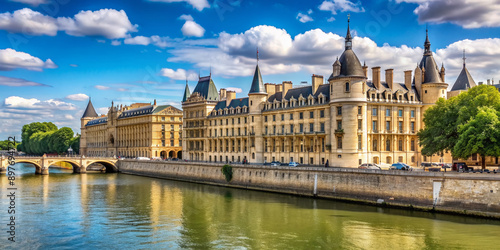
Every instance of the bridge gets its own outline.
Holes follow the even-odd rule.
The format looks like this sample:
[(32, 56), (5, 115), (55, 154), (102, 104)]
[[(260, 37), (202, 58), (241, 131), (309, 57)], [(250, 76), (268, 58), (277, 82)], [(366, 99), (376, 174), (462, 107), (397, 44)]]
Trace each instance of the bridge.
[[(91, 157), (79, 156), (69, 157), (71, 156), (63, 157), (57, 156), (53, 157), (41, 156), (42, 157), (30, 156), (15, 156), (15, 163), (26, 163), (34, 165), (36, 168), (36, 174), (47, 175), (49, 174), (49, 167), (53, 165), (61, 162), (65, 162), (70, 164), (73, 169), (73, 173), (85, 174), (87, 172), (87, 168), (92, 164), (97, 163), (102, 164), (106, 169), (106, 173), (114, 172), (118, 172), (117, 164), (118, 160), (113, 157)], [(2, 156), (0, 162), (0, 172), (5, 172), (9, 166), (9, 162), (7, 156)]]

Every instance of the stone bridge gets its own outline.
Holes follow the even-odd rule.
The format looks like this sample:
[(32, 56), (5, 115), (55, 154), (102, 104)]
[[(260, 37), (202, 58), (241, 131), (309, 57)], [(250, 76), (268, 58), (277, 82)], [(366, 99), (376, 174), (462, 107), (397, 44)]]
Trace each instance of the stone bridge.
[[(112, 157), (86, 157), (82, 156), (68, 157), (48, 157), (44, 156), (40, 157), (33, 156), (29, 157), (23, 156), (15, 156), (15, 163), (26, 163), (34, 165), (36, 168), (36, 174), (47, 175), (49, 174), (49, 167), (53, 165), (61, 162), (65, 162), (70, 164), (73, 168), (73, 172), (76, 173), (85, 174), (89, 166), (94, 163), (99, 163), (103, 165), (106, 169), (106, 173), (113, 172), (118, 172), (117, 164), (118, 160)], [(0, 172), (5, 172), (9, 164), (8, 157), (2, 156), (0, 163)]]

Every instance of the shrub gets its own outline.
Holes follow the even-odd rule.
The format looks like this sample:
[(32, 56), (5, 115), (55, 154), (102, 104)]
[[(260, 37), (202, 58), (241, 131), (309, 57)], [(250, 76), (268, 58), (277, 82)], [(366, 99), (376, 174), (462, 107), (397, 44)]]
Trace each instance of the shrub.
[(232, 168), (230, 165), (224, 165), (222, 168), (222, 172), (225, 177), (226, 181), (229, 182), (232, 180), (233, 173)]

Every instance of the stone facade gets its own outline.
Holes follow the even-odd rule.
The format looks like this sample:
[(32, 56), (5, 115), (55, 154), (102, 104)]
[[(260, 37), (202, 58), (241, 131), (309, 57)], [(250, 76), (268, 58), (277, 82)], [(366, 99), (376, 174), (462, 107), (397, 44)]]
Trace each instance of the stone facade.
[[(95, 111), (86, 113), (81, 119), (81, 129), (80, 154), (90, 156), (110, 156), (162, 158), (182, 158), (182, 115), (182, 111), (170, 105), (157, 105), (155, 100), (154, 104), (144, 103), (136, 103), (129, 106), (116, 106), (112, 105), (109, 110), (107, 116), (96, 117)], [(87, 109), (93, 110), (90, 100)], [(89, 116), (89, 113), (94, 115)]]
[[(423, 112), (440, 98), (447, 98), (447, 90), (448, 84), (444, 82), (445, 74), (445, 67), (438, 68), (434, 60), (429, 41), (426, 36), (424, 55), (414, 71), (409, 70), (404, 72), (404, 83), (395, 83), (392, 69), (385, 69), (385, 81), (381, 80), (380, 67), (372, 67), (373, 79), (367, 79), (368, 66), (361, 64), (353, 50), (352, 39), (348, 28), (345, 50), (341, 56), (334, 62), (331, 75), (326, 82), (322, 75), (312, 75), (312, 85), (293, 88), (291, 81), (280, 84), (263, 84), (261, 73), (257, 65), (248, 98), (235, 98), (235, 94), (221, 88), (218, 99), (206, 100), (207, 93), (198, 93), (199, 85), (207, 81), (201, 77), (196, 88), (183, 104), (185, 122), (183, 127), (197, 132), (184, 134), (186, 158), (192, 160), (215, 162), (241, 162), (245, 160), (252, 163), (259, 163), (275, 161), (286, 162), (296, 161), (302, 164), (338, 166), (343, 167), (357, 167), (362, 163), (388, 163), (403, 162), (412, 166), (418, 166), (422, 162), (452, 162), (450, 155), (427, 157), (421, 155), (416, 133), (423, 127)], [(188, 124), (188, 118), (194, 122)]]

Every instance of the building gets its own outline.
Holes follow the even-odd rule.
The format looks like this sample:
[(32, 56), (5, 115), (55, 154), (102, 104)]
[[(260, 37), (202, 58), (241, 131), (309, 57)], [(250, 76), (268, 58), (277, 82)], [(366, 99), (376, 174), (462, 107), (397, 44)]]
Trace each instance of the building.
[[(285, 80), (280, 84), (264, 84), (257, 59), (257, 65), (247, 98), (236, 98), (235, 92), (222, 89), (218, 93), (211, 76), (201, 77), (191, 95), (187, 84), (182, 104), (184, 115), (184, 151), (187, 159), (191, 160), (215, 162), (240, 162), (246, 160), (251, 163), (261, 163), (274, 161), (289, 162), (295, 161), (301, 164), (322, 165), (328, 162), (330, 166), (355, 167), (362, 163), (386, 163), (403, 162), (413, 166), (419, 166), (421, 162), (452, 162), (451, 154), (437, 155), (430, 157), (421, 155), (417, 133), (423, 126), (423, 113), (440, 98), (450, 98), (459, 94), (476, 85), (466, 67), (465, 57), (462, 71), (449, 92), (445, 77), (444, 64), (439, 68), (434, 59), (427, 31), (424, 46), (423, 56), (415, 69), (404, 71), (404, 82), (394, 82), (394, 69), (385, 69), (385, 82), (381, 78), (381, 67), (372, 67), (372, 80), (367, 78), (368, 66), (362, 65), (353, 50), (352, 38), (348, 24), (344, 51), (332, 65), (332, 72), (325, 83), (323, 75), (312, 75), (312, 84), (308, 86), (293, 87), (291, 82)], [(498, 164), (498, 159), (489, 159), (489, 162)], [(477, 155), (469, 160), (478, 162)]]
[(106, 116), (98, 116), (90, 100), (81, 119), (81, 129), (80, 152), (82, 155), (93, 156), (109, 156), (142, 157), (182, 158), (182, 115), (182, 111), (170, 105), (157, 105), (155, 100), (153, 106), (149, 103), (136, 103), (129, 106), (115, 106), (112, 104)]

